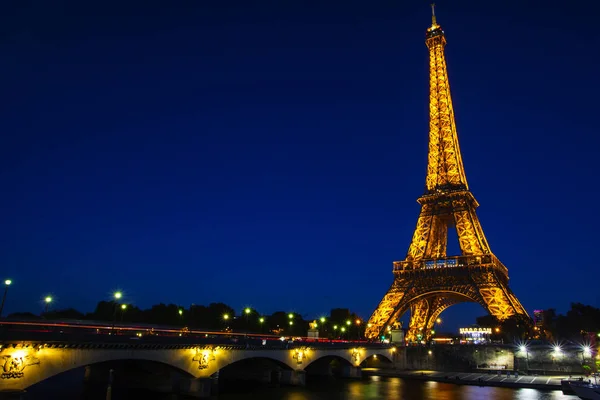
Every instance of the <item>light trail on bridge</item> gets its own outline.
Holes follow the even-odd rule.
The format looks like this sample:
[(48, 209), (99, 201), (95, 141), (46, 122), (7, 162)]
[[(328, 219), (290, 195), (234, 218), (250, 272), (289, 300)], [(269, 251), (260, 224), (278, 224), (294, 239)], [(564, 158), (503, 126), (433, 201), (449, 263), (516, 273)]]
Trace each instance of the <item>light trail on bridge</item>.
[(326, 339), (300, 336), (291, 336), (242, 332), (230, 332), (203, 330), (191, 330), (186, 327), (181, 328), (156, 326), (147, 324), (133, 325), (118, 324), (113, 327), (110, 323), (79, 321), (60, 321), (56, 322), (44, 321), (25, 321), (21, 320), (7, 321), (0, 321), (0, 327), (5, 327), (4, 332), (0, 332), (0, 336), (10, 335), (10, 332), (34, 332), (40, 334), (61, 334), (70, 333), (91, 335), (124, 336), (134, 339), (139, 338), (157, 337), (186, 338), (212, 338), (229, 339), (233, 341), (244, 339), (290, 342), (299, 342), (315, 344), (320, 343), (332, 343), (363, 344), (372, 343), (371, 341), (363, 340)]

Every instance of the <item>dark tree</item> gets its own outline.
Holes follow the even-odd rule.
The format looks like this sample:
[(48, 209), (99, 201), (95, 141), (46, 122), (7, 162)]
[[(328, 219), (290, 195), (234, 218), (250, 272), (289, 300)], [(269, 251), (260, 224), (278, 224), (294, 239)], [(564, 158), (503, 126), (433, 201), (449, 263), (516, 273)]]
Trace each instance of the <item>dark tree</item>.
[(10, 314), (6, 318), (8, 319), (12, 319), (31, 320), (37, 320), (41, 319), (41, 317), (32, 313), (28, 312), (18, 312)]
[(72, 308), (68, 308), (70, 309), (56, 310), (50, 311), (43, 314), (43, 318), (50, 320), (81, 320), (85, 318), (84, 314)]

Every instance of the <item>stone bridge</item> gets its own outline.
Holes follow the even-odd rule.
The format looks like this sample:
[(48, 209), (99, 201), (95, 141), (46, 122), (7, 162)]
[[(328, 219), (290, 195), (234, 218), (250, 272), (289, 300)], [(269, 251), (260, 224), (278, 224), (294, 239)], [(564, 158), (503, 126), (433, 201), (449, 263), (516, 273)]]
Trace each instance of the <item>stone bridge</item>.
[(0, 392), (18, 392), (58, 374), (81, 367), (86, 367), (86, 376), (94, 365), (126, 360), (148, 361), (165, 365), (180, 372), (186, 382), (183, 392), (200, 397), (210, 391), (210, 383), (207, 379), (218, 375), (219, 371), (228, 366), (244, 360), (259, 359), (272, 361), (283, 374), (282, 383), (303, 385), (305, 377), (304, 370), (319, 360), (337, 359), (345, 366), (345, 376), (360, 377), (360, 366), (367, 358), (378, 355), (391, 361), (394, 357), (396, 349), (388, 345), (361, 343), (322, 343), (282, 342), (269, 346), (266, 342), (237, 344), (217, 343), (194, 343), (189, 339), (183, 343), (175, 338), (169, 342), (135, 341), (127, 340), (115, 341), (113, 336), (110, 341), (96, 340), (92, 342), (80, 341), (0, 341)]

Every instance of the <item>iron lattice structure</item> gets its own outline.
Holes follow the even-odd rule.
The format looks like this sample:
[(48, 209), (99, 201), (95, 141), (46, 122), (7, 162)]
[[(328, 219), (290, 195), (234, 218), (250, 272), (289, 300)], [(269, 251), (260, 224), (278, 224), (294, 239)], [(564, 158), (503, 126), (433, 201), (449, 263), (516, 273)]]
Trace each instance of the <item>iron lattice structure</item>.
[[(426, 44), (429, 51), (430, 81), (430, 109), (428, 159), (425, 194), (418, 199), (421, 209), (416, 228), (405, 260), (393, 263), (394, 282), (370, 318), (366, 332), (367, 338), (376, 338), (395, 325), (405, 312), (410, 310), (411, 314), (406, 340), (410, 342), (429, 338), (437, 318), (448, 307), (460, 302), (476, 302), (501, 321), (516, 314), (530, 317), (508, 286), (508, 270), (492, 253), (475, 211), (479, 205), (470, 191), (467, 182), (457, 136), (444, 52), (446, 38), (433, 13), (432, 26), (426, 30)], [(447, 256), (448, 227), (456, 227), (461, 256)]]

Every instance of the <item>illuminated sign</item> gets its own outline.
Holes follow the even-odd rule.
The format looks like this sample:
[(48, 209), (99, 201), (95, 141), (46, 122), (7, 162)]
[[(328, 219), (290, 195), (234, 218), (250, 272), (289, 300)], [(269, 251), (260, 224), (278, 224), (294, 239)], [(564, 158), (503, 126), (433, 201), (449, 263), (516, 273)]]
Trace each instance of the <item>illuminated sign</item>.
[(459, 330), (460, 334), (472, 335), (475, 334), (491, 334), (493, 329), (489, 328), (460, 328)]

